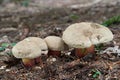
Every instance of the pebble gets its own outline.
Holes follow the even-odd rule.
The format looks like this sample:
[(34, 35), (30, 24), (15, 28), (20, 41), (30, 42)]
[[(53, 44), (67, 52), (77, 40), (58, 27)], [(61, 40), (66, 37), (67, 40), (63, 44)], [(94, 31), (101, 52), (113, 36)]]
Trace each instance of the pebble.
[(54, 58), (51, 58), (46, 60), (49, 62), (54, 62), (58, 59)]
[(4, 66), (1, 66), (0, 69), (1, 70), (6, 68), (5, 64)]
[(36, 66), (35, 69), (42, 69), (40, 66)]
[(71, 52), (67, 52), (67, 53), (64, 54), (67, 55), (69, 55), (67, 56), (71, 55)]
[(52, 58), (52, 60), (51, 61), (55, 62), (56, 60), (56, 58)]
[(8, 72), (11, 70), (9, 69), (4, 70), (7, 72)]

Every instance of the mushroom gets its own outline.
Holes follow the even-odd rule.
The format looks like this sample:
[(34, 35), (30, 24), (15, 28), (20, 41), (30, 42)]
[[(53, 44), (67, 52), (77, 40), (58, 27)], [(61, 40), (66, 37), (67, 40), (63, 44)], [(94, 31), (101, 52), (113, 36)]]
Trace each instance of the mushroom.
[(62, 39), (62, 38), (55, 36), (49, 36), (44, 39), (47, 44), (47, 45), (49, 49), (48, 55), (59, 56), (60, 56), (62, 50), (64, 50), (64, 43)]
[(41, 60), (40, 56), (43, 54), (47, 55), (46, 54), (48, 53), (48, 49), (47, 45), (43, 39), (35, 37), (29, 37), (27, 38), (26, 38), (23, 40), (19, 42), (12, 48), (12, 52), (14, 56), (14, 57), (18, 58), (22, 58), (22, 60), (23, 64), (27, 67), (31, 67), (35, 65), (37, 63), (41, 62)]
[(111, 41), (113, 39), (113, 35), (111, 31), (106, 27), (102, 25), (96, 23), (88, 22), (83, 22), (79, 23), (76, 23), (71, 25), (67, 28), (66, 29), (63, 33), (63, 34), (62, 38), (66, 44), (70, 47), (76, 48), (75, 49), (75, 55), (79, 57), (82, 57), (89, 53), (94, 53), (95, 49), (94, 51), (94, 45), (102, 43), (105, 43)]

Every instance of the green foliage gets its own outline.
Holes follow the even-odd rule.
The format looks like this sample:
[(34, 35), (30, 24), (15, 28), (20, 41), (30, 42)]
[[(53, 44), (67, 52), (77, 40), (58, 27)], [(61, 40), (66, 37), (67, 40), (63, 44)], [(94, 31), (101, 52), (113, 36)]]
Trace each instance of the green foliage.
[(14, 2), (22, 5), (23, 6), (27, 7), (29, 4), (30, 0), (11, 0)]
[(12, 44), (6, 43), (2, 43), (0, 46), (0, 51), (4, 51), (7, 47), (11, 46), (12, 47), (16, 45), (16, 43), (10, 43)]
[(4, 51), (6, 49), (4, 47), (0, 47), (0, 51)]
[(99, 52), (102, 48), (103, 46), (103, 44), (98, 44), (96, 45), (95, 46), (95, 50)]
[(10, 44), (12, 47), (16, 45), (16, 43), (12, 43)]
[(120, 16), (115, 16), (103, 22), (102, 25), (107, 26), (107, 27), (111, 25), (116, 23), (120, 23)]
[(77, 20), (75, 19), (79, 19), (79, 15), (75, 14), (71, 14), (69, 15), (70, 19)]
[(23, 0), (21, 4), (23, 4), (21, 5), (27, 7), (29, 4), (29, 0), (25, 0), (24, 1)]
[(7, 43), (3, 43), (2, 42), (1, 47), (8, 47), (10, 45)]
[(10, 46), (9, 45), (8, 43), (2, 43), (0, 47), (0, 51), (4, 51), (6, 47)]
[(95, 69), (92, 70), (93, 74), (92, 77), (95, 78), (96, 78), (101, 75), (101, 72), (99, 70)]
[[(2, 43), (0, 46), (0, 52), (4, 51), (6, 48), (12, 47), (16, 45), (16, 43)], [(13, 56), (12, 52), (10, 51), (9, 51), (5, 53), (8, 54), (6, 55)]]

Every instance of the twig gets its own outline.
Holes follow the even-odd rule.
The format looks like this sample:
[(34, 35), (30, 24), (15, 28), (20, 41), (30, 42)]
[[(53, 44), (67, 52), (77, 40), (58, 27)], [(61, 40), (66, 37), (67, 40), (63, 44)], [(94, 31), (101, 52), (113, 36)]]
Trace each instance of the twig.
[(12, 28), (4, 28), (0, 29), (0, 31), (1, 33), (6, 32), (17, 31), (17, 30), (18, 29), (14, 28), (10, 27)]

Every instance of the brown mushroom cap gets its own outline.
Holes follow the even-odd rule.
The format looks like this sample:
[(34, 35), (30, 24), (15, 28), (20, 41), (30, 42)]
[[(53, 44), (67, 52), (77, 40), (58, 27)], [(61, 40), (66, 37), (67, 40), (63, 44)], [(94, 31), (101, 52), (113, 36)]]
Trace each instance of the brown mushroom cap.
[(18, 58), (29, 58), (30, 59), (35, 58), (41, 56), (41, 54), (47, 54), (48, 53), (48, 49), (47, 45), (43, 39), (35, 37), (29, 37), (19, 42), (12, 48), (12, 52), (15, 57)]
[(63, 32), (63, 36), (62, 37), (65, 43), (69, 45), (70, 47), (79, 48), (86, 48), (91, 46), (92, 45), (102, 43), (108, 42), (112, 40), (113, 39), (113, 35), (111, 31), (106, 27), (102, 25), (96, 23), (86, 22), (82, 22), (80, 23), (76, 23), (71, 25)]
[(62, 38), (55, 36), (49, 36), (44, 39), (47, 44), (49, 49), (51, 50), (60, 51), (64, 49), (64, 43), (62, 39)]

